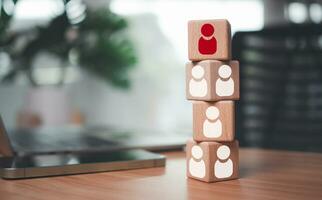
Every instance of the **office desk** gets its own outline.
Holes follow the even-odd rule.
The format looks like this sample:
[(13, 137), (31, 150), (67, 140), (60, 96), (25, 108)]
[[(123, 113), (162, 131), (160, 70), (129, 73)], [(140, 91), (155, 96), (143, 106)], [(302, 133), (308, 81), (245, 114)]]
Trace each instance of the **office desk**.
[(214, 200), (229, 199), (254, 199), (258, 200), (275, 199), (289, 199), (293, 200), (304, 199), (309, 200), (322, 199), (322, 154), (248, 149), (240, 149), (240, 179), (230, 181), (214, 183), (209, 184), (186, 178), (185, 171), (185, 158), (183, 152), (170, 152), (164, 154), (168, 157), (166, 168), (155, 168), (112, 172), (92, 174), (45, 178), (18, 180), (0, 180), (0, 200), (21, 199), (44, 199), (48, 200), (53, 199), (61, 200), (82, 199), (86, 200), (93, 199), (127, 199), (160, 199), (164, 200), (171, 199), (210, 199)]

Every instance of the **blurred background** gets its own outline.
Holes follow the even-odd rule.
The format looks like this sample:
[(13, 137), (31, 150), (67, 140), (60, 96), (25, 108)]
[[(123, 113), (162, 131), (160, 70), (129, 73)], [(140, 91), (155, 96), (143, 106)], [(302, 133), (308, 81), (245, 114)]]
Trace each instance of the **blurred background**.
[(180, 133), (190, 135), (192, 128), (192, 104), (185, 99), (185, 64), (188, 60), (187, 53), (187, 21), (191, 19), (204, 19), (225, 18), (229, 20), (232, 26), (233, 42), (233, 58), (241, 61), (241, 99), (237, 105), (237, 136), (242, 146), (249, 146), (310, 151), (322, 151), (322, 25), (322, 1), (258, 0), (135, 0), (0, 0), (0, 92), (0, 111), (5, 123), (8, 128), (59, 126), (73, 124), (90, 126), (99, 125), (121, 127), (131, 130), (156, 130), (169, 133)]

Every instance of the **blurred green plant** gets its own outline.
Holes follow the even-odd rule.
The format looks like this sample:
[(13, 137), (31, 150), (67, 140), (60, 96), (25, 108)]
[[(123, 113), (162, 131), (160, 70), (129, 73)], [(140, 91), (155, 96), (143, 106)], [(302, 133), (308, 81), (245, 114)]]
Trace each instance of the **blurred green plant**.
[[(13, 82), (19, 73), (25, 73), (33, 86), (39, 86), (33, 75), (33, 70), (32, 61), (38, 53), (43, 51), (51, 53), (59, 57), (65, 63), (70, 63), (72, 59), (79, 66), (90, 73), (102, 78), (113, 85), (122, 88), (129, 88), (130, 82), (128, 72), (133, 67), (136, 62), (135, 52), (132, 45), (123, 32), (127, 27), (125, 19), (113, 13), (108, 8), (100, 9), (93, 11), (89, 9), (84, 10), (83, 17), (79, 22), (73, 22), (68, 15), (68, 4), (71, 1), (64, 1), (65, 8), (63, 12), (54, 18), (45, 26), (32, 28), (26, 32), (14, 32), (9, 30), (10, 23), (13, 18), (14, 12), (10, 13), (3, 3), (0, 6), (0, 52), (6, 52), (10, 57), (11, 62), (9, 71), (1, 78), (3, 82)], [(63, 85), (66, 73), (61, 73), (60, 81), (56, 85)], [(19, 0), (12, 0), (13, 6), (17, 4)], [(22, 38), (24, 40), (23, 45), (17, 45)], [(59, 66), (64, 70), (69, 64)]]

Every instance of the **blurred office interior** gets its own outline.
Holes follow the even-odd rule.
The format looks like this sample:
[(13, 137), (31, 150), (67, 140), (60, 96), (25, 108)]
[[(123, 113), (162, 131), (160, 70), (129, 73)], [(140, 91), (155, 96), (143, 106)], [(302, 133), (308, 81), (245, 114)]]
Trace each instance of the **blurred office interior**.
[[(28, 0), (0, 0), (1, 16), (0, 77), (3, 81), (0, 86), (0, 111), (6, 125), (10, 130), (20, 126), (58, 126), (73, 123), (90, 126), (101, 125), (125, 128), (129, 130), (156, 130), (168, 133), (192, 134), (192, 106), (185, 98), (185, 64), (188, 60), (187, 51), (187, 21), (191, 19), (202, 19), (225, 18), (229, 20), (232, 26), (233, 42), (233, 58), (241, 61), (241, 99), (237, 105), (237, 136), (243, 146), (250, 146), (308, 151), (322, 151), (322, 53), (322, 0), (227, 0), (135, 0), (65, 0), (44, 0), (40, 1)], [(69, 24), (65, 36), (71, 40), (79, 34), (83, 24), (89, 16), (93, 16), (103, 9), (108, 10), (126, 21), (127, 27), (111, 35), (112, 40), (129, 40), (133, 49), (135, 61), (127, 63), (132, 66), (123, 71), (125, 78), (120, 75), (120, 80), (115, 81), (112, 77), (103, 78), (92, 72), (92, 68), (80, 66), (80, 62), (73, 62), (77, 57), (72, 48), (66, 47), (69, 51), (62, 55), (56, 53), (56, 49), (41, 48), (30, 60), (31, 70), (25, 70), (23, 66), (14, 72), (14, 76), (9, 76), (21, 48), (39, 35), (39, 30), (44, 30), (53, 20), (62, 15), (66, 15)], [(21, 38), (12, 43), (7, 39), (16, 34)], [(92, 60), (82, 62), (91, 66), (90, 61), (95, 62), (95, 58), (88, 56)], [(10, 16), (9, 25), (4, 24), (4, 18)], [(24, 64), (24, 59), (20, 59), (19, 66)], [(47, 40), (55, 40), (55, 35), (51, 36)], [(90, 34), (83, 39), (92, 39)], [(31, 83), (30, 75), (36, 84)], [(122, 78), (128, 81), (123, 85)], [(60, 80), (63, 72), (64, 80)]]

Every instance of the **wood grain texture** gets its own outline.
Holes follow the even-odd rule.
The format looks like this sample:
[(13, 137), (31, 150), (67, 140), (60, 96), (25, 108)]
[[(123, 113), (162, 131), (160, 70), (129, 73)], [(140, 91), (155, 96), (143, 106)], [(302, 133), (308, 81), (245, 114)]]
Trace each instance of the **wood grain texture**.
[(91, 174), (60, 177), (42, 178), (11, 181), (0, 179), (0, 200), (14, 200), (18, 199), (25, 200), (38, 200), (42, 199), (51, 200), (60, 200), (64, 199), (73, 200), (81, 200), (96, 199), (100, 200), (113, 199), (121, 200), (138, 199), (154, 199), (158, 200), (171, 199), (189, 199), (212, 200), (217, 199), (234, 200), (248, 200), (252, 199), (269, 200), (277, 199), (281, 200), (286, 199), (299, 200), (318, 199), (322, 199), (322, 154), (295, 152), (248, 149), (240, 148), (240, 174), (239, 179), (228, 181), (208, 183), (186, 178), (186, 173), (185, 168), (186, 162), (185, 153), (181, 152), (164, 153), (168, 157), (166, 168), (154, 168)]
[[(233, 141), (235, 137), (235, 105), (234, 101), (223, 101), (213, 102), (197, 101), (193, 101), (193, 139), (199, 142), (204, 141), (217, 141), (221, 142), (226, 141)], [(216, 108), (218, 112), (218, 117), (212, 118), (207, 118), (212, 116), (208, 116), (214, 114), (209, 112)]]
[[(205, 61), (196, 62), (194, 63), (190, 62), (186, 64), (186, 98), (189, 100), (211, 101), (232, 100), (238, 100), (240, 96), (239, 70), (239, 62), (234, 60), (232, 61), (225, 62), (214, 60), (203, 60)], [(227, 78), (221, 78), (219, 75), (220, 68), (226, 65), (231, 69), (231, 75)], [(223, 84), (216, 84), (218, 83), (226, 83), (230, 84), (233, 83), (233, 88), (219, 87)], [(219, 89), (223, 92), (230, 92), (227, 90), (232, 89), (232, 93), (227, 95), (219, 96)]]
[[(208, 60), (210, 59), (215, 60), (231, 60), (231, 31), (230, 24), (227, 20), (223, 19), (218, 19), (216, 20), (192, 20), (188, 22), (188, 54), (189, 60), (193, 61)], [(199, 49), (199, 43), (200, 39), (204, 39), (205, 42), (215, 39), (216, 41), (216, 51), (211, 54), (202, 54)], [(208, 24), (214, 28), (213, 32), (210, 36), (206, 36), (202, 34), (202, 27), (204, 24)]]
[[(202, 142), (198, 143), (190, 139), (187, 143), (186, 151), (187, 165), (186, 170), (187, 168), (187, 176), (191, 178), (207, 182), (215, 182), (234, 179), (238, 178), (239, 167), (239, 155), (238, 150), (239, 148), (238, 141), (236, 140), (232, 142), (221, 142), (223, 143), (215, 142)], [(220, 159), (218, 156), (219, 149), (223, 147), (228, 147), (230, 151), (226, 158)], [(195, 157), (192, 149), (196, 147), (202, 149), (202, 158), (197, 158)], [(200, 167), (203, 163), (205, 172), (204, 177), (199, 177), (201, 168)], [(198, 173), (196, 177), (193, 173), (196, 169)], [(229, 166), (230, 162), (233, 165)], [(223, 177), (219, 177), (220, 174)], [(226, 167), (228, 163), (228, 168)]]

